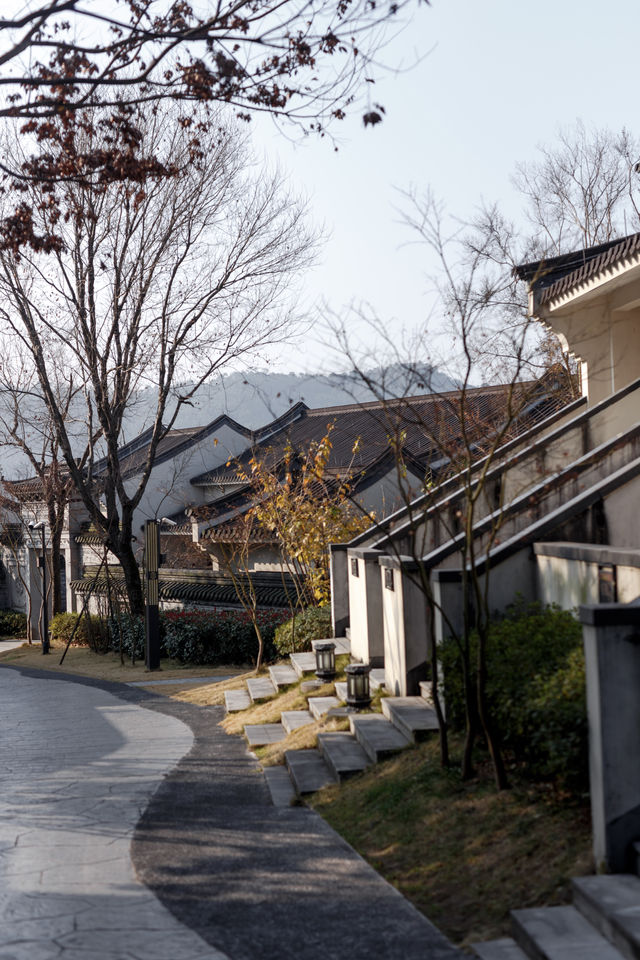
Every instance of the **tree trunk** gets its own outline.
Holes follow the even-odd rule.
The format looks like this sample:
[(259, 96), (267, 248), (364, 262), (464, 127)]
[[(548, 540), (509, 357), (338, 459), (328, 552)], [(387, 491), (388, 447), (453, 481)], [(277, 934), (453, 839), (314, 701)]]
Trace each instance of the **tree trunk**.
[(496, 787), (499, 791), (510, 788), (503, 759), (499, 735), (493, 724), (486, 695), (486, 634), (480, 633), (478, 640), (477, 698), (478, 716), (486, 739), (492, 762)]
[(133, 616), (144, 616), (145, 610), (145, 600), (139, 568), (130, 542), (113, 549), (122, 567), (130, 612)]

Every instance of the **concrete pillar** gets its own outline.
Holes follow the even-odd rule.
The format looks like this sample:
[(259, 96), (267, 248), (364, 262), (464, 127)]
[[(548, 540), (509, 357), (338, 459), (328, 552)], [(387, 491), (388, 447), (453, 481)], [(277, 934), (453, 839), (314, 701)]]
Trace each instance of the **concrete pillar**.
[(382, 556), (379, 561), (382, 598), (382, 612), (384, 648), (385, 688), (393, 696), (409, 696), (420, 695), (419, 683), (427, 678), (428, 638), (428, 620), (427, 599), (411, 574), (416, 572), (417, 564), (411, 558)]
[(348, 553), (350, 632), (351, 654), (354, 660), (371, 664), (372, 667), (381, 667), (384, 662), (384, 639), (382, 621), (382, 608), (380, 574), (378, 560), (383, 555), (381, 551), (364, 548), (349, 548)]
[(349, 626), (349, 582), (347, 566), (348, 562), (346, 544), (330, 544), (330, 576), (332, 625), (334, 637), (341, 637), (345, 635), (345, 631)]
[(594, 857), (597, 868), (615, 872), (630, 871), (633, 865), (632, 843), (640, 838), (640, 606), (613, 604), (580, 606), (585, 652), (588, 719), (589, 725), (589, 757)]

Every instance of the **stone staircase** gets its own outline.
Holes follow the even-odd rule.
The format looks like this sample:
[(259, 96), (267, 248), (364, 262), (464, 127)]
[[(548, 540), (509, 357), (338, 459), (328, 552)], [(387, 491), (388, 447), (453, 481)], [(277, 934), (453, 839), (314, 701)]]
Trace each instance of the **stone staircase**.
[(581, 876), (572, 880), (573, 906), (566, 906), (516, 910), (512, 912), (512, 937), (472, 945), (475, 955), (483, 960), (626, 960), (640, 960), (640, 879), (634, 874)]
[[(369, 765), (389, 757), (413, 743), (421, 741), (438, 729), (436, 715), (428, 701), (428, 684), (420, 685), (423, 696), (386, 698), (381, 701), (383, 713), (347, 713), (345, 706), (347, 687), (346, 682), (335, 682), (335, 695), (307, 696), (308, 710), (282, 711), (279, 723), (246, 724), (244, 728), (245, 737), (252, 748), (283, 742), (296, 729), (329, 716), (349, 716), (350, 731), (326, 731), (318, 734), (316, 749), (285, 750), (285, 767), (266, 768), (265, 774), (275, 805), (289, 804), (295, 795), (300, 797), (314, 792), (322, 787), (361, 772)], [(268, 677), (252, 678), (246, 681), (246, 690), (226, 691), (225, 696), (227, 712), (239, 712), (256, 703), (276, 697), (278, 691), (315, 672), (316, 662), (314, 653), (297, 653), (289, 656), (289, 663), (270, 666)], [(384, 686), (384, 669), (373, 669), (370, 674), (370, 686), (373, 693)], [(336, 638), (336, 655), (350, 654), (349, 638)], [(315, 680), (302, 684), (302, 691), (313, 694)]]

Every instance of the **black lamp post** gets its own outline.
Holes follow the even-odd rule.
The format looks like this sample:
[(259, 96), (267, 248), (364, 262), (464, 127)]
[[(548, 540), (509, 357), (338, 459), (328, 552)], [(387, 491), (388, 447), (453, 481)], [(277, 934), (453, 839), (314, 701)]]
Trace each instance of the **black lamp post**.
[(33, 531), (39, 530), (41, 534), (41, 556), (39, 559), (39, 565), (42, 571), (41, 598), (41, 643), (43, 655), (49, 653), (50, 647), (48, 621), (47, 585), (46, 576), (46, 555), (45, 532), (45, 522), (42, 521), (36, 524), (29, 523), (29, 529)]
[(371, 668), (370, 664), (357, 664), (348, 664), (345, 670), (347, 679), (347, 696), (346, 701), (348, 707), (358, 710), (367, 708), (371, 702), (369, 679), (369, 675)]
[(146, 586), (145, 625), (146, 642), (145, 647), (145, 662), (148, 670), (158, 670), (160, 666), (159, 600), (159, 582), (158, 584), (160, 554), (158, 520), (152, 519), (144, 522), (144, 562)]
[(332, 642), (318, 643), (315, 645), (316, 667), (315, 673), (319, 680), (326, 682), (332, 681), (336, 677), (335, 654), (335, 644)]
[(163, 516), (160, 521), (153, 519), (145, 521), (144, 528), (144, 559), (146, 586), (145, 625), (146, 640), (145, 649), (145, 662), (148, 670), (155, 670), (160, 668), (160, 634), (159, 611), (159, 567), (162, 561), (162, 557), (160, 553), (160, 523), (176, 526), (176, 522)]

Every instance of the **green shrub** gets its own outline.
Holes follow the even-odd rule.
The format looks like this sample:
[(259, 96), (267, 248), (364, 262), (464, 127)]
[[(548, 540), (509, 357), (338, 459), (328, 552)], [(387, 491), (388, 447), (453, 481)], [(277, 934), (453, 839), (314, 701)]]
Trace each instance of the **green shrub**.
[(330, 608), (326, 607), (308, 608), (282, 624), (276, 629), (274, 642), (277, 652), (282, 656), (286, 656), (292, 653), (303, 652), (311, 650), (311, 641), (330, 637), (332, 632)]
[[(574, 786), (586, 784), (587, 727), (581, 626), (571, 614), (554, 605), (546, 608), (538, 604), (517, 603), (509, 610), (504, 618), (491, 624), (487, 645), (487, 696), (492, 716), (499, 729), (504, 744), (518, 759), (527, 763), (534, 775), (544, 778), (561, 778)], [(457, 644), (451, 639), (443, 643), (441, 653), (448, 718), (451, 727), (461, 729), (464, 725), (464, 703), (461, 658)], [(477, 636), (471, 636), (471, 676), (475, 687), (476, 676)]]
[(83, 646), (88, 646), (99, 652), (106, 652), (109, 646), (107, 628), (103, 620), (100, 616), (68, 612), (55, 614), (50, 621), (50, 634), (53, 639), (67, 643), (73, 634), (73, 643)]
[[(119, 652), (121, 648), (125, 656), (139, 660), (143, 660), (145, 653), (145, 624), (144, 617), (137, 617), (128, 613), (122, 613), (117, 616), (111, 617), (108, 622), (109, 634), (109, 645), (111, 650)], [(161, 646), (161, 655), (165, 652)]]
[[(257, 640), (250, 615), (243, 610), (221, 610), (168, 611), (160, 613), (160, 631), (161, 655), (195, 665), (217, 665), (255, 662), (257, 655)], [(143, 659), (145, 651), (145, 619), (123, 614), (109, 621), (111, 650), (119, 651), (121, 642), (125, 656)], [(283, 611), (260, 610), (258, 614), (258, 622), (264, 641), (264, 660), (274, 659), (275, 654), (273, 639), (275, 629), (286, 615)]]
[(25, 636), (27, 631), (27, 618), (25, 614), (19, 611), (7, 610), (0, 610), (0, 636)]

